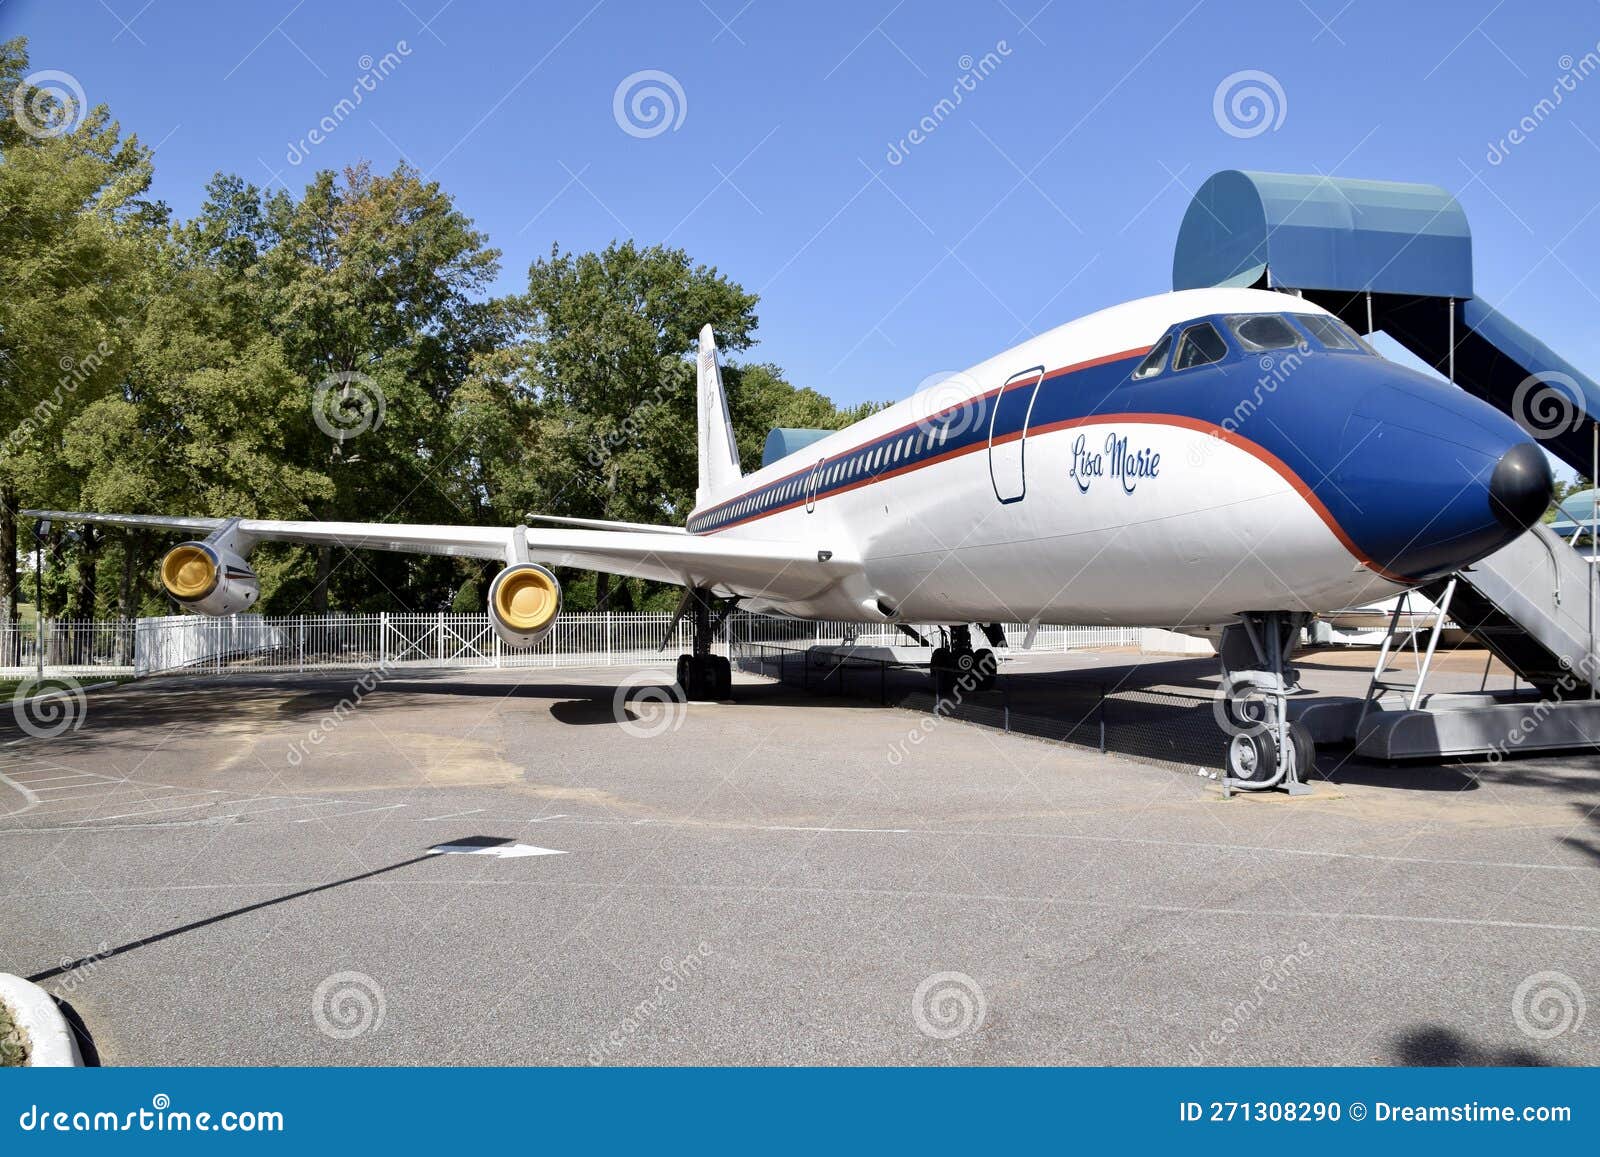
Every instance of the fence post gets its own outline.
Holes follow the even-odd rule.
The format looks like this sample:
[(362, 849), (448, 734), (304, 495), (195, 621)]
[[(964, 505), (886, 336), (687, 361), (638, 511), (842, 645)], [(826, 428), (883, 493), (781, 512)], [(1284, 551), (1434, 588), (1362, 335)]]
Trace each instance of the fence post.
[(613, 664), (613, 619), (612, 612), (608, 609), (605, 613), (606, 656), (608, 665)]
[(439, 664), (444, 665), (445, 653), (444, 614), (441, 610), (437, 615), (436, 626), (436, 659)]

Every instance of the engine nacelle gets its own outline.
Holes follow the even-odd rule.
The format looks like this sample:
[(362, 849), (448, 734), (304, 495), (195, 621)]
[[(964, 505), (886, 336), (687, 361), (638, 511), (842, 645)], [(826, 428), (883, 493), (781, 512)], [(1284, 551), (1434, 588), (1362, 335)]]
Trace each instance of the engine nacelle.
[(192, 541), (179, 544), (164, 556), (160, 569), (161, 582), (168, 593), (187, 609), (211, 616), (225, 616), (243, 612), (254, 606), (260, 594), (258, 577), (242, 558), (233, 552), (209, 543)]
[(488, 613), (495, 632), (503, 642), (512, 647), (530, 647), (546, 636), (554, 626), (561, 607), (561, 589), (559, 581), (551, 571), (535, 563), (518, 563), (505, 568), (492, 580), (488, 594)]

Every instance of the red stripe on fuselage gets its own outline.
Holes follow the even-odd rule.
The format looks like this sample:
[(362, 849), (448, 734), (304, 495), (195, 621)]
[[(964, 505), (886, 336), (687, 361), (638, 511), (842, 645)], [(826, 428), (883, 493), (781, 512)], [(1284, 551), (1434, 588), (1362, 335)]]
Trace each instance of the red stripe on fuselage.
[[(1173, 414), (1126, 412), (1093, 414), (1028, 428), (1025, 435), (1032, 437), (1084, 426), (1114, 423), (1176, 426), (1207, 434), (1251, 455), (1277, 473), (1305, 502), (1357, 562), (1389, 581), (1408, 585), (1412, 580), (1383, 568), (1362, 551), (1315, 492), (1291, 467), (1262, 445), (1211, 423)], [(983, 440), (864, 477), (813, 496), (813, 504), (873, 484), (1021, 438), (1022, 430), (990, 441)], [(844, 459), (870, 445), (893, 438), (936, 421), (941, 416), (993, 397), (1003, 386), (944, 409), (932, 417), (902, 426), (826, 458), (823, 462)], [(1125, 358), (1143, 357), (1150, 347), (1117, 353), (1045, 372), (1041, 382)], [(787, 503), (754, 513), (701, 533), (709, 536), (805, 505), (807, 500), (804, 495)], [(767, 486), (776, 486), (810, 474), (815, 466), (782, 477)], [(709, 514), (765, 490), (766, 486), (710, 508)]]

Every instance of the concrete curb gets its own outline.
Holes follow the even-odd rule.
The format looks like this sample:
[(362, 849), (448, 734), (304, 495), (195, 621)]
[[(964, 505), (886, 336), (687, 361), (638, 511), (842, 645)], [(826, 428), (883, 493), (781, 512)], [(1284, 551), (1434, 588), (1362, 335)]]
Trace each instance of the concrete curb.
[(5, 1004), (18, 1025), (27, 1033), (30, 1044), (29, 1067), (83, 1067), (83, 1060), (73, 1031), (49, 994), (36, 984), (11, 974), (0, 973), (0, 1001)]

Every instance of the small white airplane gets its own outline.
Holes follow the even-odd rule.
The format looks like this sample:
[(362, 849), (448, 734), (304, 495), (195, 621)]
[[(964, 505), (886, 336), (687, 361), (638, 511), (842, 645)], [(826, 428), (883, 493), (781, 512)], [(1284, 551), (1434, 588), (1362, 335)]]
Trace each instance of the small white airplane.
[(530, 646), (550, 631), (562, 605), (556, 565), (682, 584), (695, 624), (694, 654), (679, 657), (678, 680), (689, 697), (725, 697), (731, 680), (728, 659), (712, 655), (712, 598), (731, 598), (747, 609), (813, 619), (948, 626), (948, 642), (932, 655), (942, 694), (959, 678), (993, 682), (993, 653), (972, 648), (973, 623), (1000, 645), (998, 622), (1222, 628), (1220, 652), (1235, 723), (1226, 761), (1231, 777), (1257, 786), (1294, 781), (1312, 765), (1310, 735), (1287, 719), (1285, 698), (1296, 682), (1288, 656), (1311, 615), (1369, 603), (1463, 568), (1516, 538), (1546, 510), (1553, 483), (1543, 452), (1509, 417), (1454, 387), (1384, 359), (1332, 314), (1296, 296), (1269, 290), (1218, 288), (1167, 293), (1106, 309), (1046, 332), (746, 475), (741, 472), (710, 326), (700, 336), (698, 384), (699, 481), (695, 508), (681, 528), (530, 515), (536, 526), (492, 527), (283, 521), (27, 511), (36, 517), (196, 533), (161, 561), (162, 584), (183, 607), (214, 616), (250, 610), (260, 591), (247, 559), (259, 542), (278, 541), (495, 559), (506, 563), (488, 589), (488, 614), (503, 641)]

